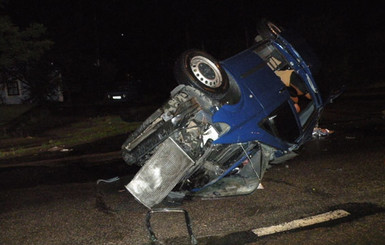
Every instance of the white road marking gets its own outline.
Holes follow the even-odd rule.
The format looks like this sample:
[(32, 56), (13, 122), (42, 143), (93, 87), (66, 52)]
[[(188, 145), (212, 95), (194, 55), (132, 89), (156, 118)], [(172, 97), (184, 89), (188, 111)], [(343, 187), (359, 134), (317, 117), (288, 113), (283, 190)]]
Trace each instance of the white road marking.
[(264, 236), (276, 233), (281, 232), (287, 231), (303, 227), (310, 226), (316, 224), (325, 222), (342, 218), (350, 215), (350, 213), (344, 210), (334, 210), (336, 211), (332, 211), (325, 213), (301, 219), (295, 220), (281, 224), (273, 226), (254, 229), (251, 231), (255, 234), (259, 236)]

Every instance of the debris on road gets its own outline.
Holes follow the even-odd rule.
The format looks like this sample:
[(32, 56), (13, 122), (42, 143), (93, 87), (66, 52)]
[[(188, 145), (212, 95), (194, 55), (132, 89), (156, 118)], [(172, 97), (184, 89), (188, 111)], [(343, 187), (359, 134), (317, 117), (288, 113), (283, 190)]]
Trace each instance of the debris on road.
[(73, 149), (65, 148), (64, 147), (66, 146), (54, 146), (50, 148), (46, 151), (51, 152), (58, 152), (56, 151), (64, 152), (68, 152), (73, 151)]
[(329, 135), (334, 133), (334, 131), (332, 130), (316, 127), (313, 130), (313, 134), (312, 132), (313, 137), (318, 137), (329, 136)]
[(96, 183), (98, 184), (102, 182), (106, 183), (110, 183), (115, 182), (121, 179), (117, 176), (118, 177), (114, 177), (109, 179), (98, 179)]

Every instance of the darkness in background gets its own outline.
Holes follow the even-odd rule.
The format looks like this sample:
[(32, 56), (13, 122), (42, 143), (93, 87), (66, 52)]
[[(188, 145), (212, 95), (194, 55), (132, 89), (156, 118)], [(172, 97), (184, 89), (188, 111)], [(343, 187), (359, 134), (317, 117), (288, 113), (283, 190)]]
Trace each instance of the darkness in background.
[(175, 59), (183, 51), (190, 48), (203, 49), (219, 59), (225, 58), (251, 45), (256, 34), (256, 24), (260, 18), (265, 17), (285, 27), (296, 30), (307, 42), (319, 57), (321, 68), (317, 78), (328, 88), (336, 84), (369, 84), (377, 82), (382, 79), (379, 75), (383, 69), (385, 35), (381, 7), (376, 5), (371, 5), (364, 1), (324, 1), (242, 0), (238, 1), (216, 0), (207, 1), (167, 0), (137, 0), (133, 1), (119, 0), (104, 1), (100, 0), (42, 0), (38, 1), (22, 0), (12, 0), (4, 4), (3, 12), (11, 17), (13, 22), (22, 27), (32, 22), (40, 22), (48, 28), (47, 36), (56, 43), (48, 56), (62, 71), (63, 78), (73, 95), (84, 98), (100, 98), (105, 91), (114, 87), (118, 81), (116, 74), (129, 72), (144, 83), (143, 93), (167, 93), (175, 84), (172, 70)]

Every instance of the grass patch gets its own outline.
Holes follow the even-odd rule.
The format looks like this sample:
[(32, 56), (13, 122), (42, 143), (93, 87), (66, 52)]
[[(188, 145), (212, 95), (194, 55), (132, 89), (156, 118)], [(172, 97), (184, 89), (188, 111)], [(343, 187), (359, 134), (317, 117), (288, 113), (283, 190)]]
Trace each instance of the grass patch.
[(104, 116), (102, 117), (97, 117), (84, 119), (84, 120), (61, 127), (48, 130), (44, 132), (39, 136), (19, 138), (12, 138), (6, 139), (7, 142), (0, 147), (0, 159), (5, 159), (30, 155), (35, 155), (44, 152), (46, 152), (53, 147), (57, 146), (58, 147), (72, 148), (82, 144), (91, 143), (95, 141), (110, 137), (128, 133), (136, 129), (140, 124), (140, 122), (136, 122), (128, 123), (124, 121), (118, 116)]
[(95, 140), (126, 133), (131, 131), (137, 128), (141, 123), (128, 123), (121, 120), (119, 116), (105, 116), (103, 117), (91, 118), (85, 121), (74, 123), (67, 127), (62, 128), (61, 132), (67, 132), (63, 134), (57, 135), (57, 130), (54, 130), (47, 132), (62, 138), (58, 140), (53, 140), (56, 144), (73, 145), (86, 143), (91, 142)]

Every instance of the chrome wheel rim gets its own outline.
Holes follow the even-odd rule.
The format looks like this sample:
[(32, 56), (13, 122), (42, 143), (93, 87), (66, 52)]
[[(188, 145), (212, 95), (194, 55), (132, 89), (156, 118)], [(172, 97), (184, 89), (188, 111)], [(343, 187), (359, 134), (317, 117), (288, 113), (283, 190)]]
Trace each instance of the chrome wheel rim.
[(215, 64), (215, 63), (210, 60), (209, 59), (202, 56), (196, 56), (191, 59), (190, 64), (191, 71), (199, 82), (204, 85), (211, 88), (217, 88), (221, 86), (222, 84), (222, 78), (221, 73), (219, 69)]

